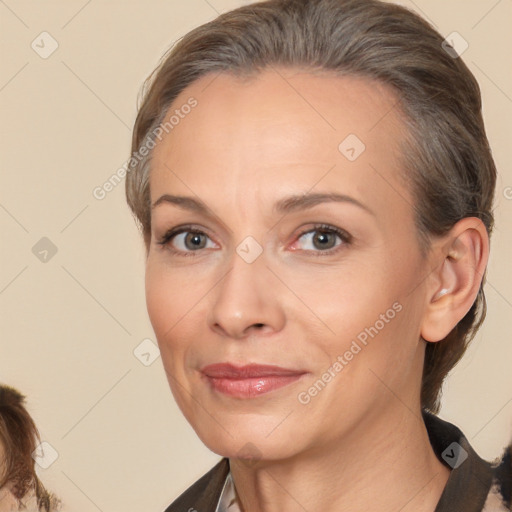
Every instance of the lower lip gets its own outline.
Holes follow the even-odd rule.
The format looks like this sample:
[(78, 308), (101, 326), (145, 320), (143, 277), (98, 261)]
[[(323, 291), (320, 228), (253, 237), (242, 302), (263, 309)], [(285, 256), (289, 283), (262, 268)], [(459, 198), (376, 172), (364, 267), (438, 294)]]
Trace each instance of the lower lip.
[(291, 384), (301, 378), (304, 374), (295, 374), (283, 376), (267, 376), (250, 378), (236, 379), (206, 377), (211, 386), (217, 391), (227, 395), (239, 398), (250, 398), (257, 397)]

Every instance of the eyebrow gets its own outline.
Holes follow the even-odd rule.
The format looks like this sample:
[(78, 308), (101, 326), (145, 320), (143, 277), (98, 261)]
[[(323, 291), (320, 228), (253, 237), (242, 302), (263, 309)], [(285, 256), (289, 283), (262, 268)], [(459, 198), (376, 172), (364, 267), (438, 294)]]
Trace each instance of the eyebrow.
[[(377, 216), (371, 209), (359, 201), (352, 197), (344, 194), (332, 193), (303, 193), (305, 194), (294, 195), (281, 199), (276, 202), (273, 209), (276, 213), (285, 214), (300, 210), (311, 208), (317, 205), (328, 202), (348, 203), (357, 206), (373, 216)], [(183, 209), (207, 215), (210, 215), (210, 210), (202, 201), (189, 197), (164, 194), (152, 204), (152, 209), (164, 203), (175, 205)]]

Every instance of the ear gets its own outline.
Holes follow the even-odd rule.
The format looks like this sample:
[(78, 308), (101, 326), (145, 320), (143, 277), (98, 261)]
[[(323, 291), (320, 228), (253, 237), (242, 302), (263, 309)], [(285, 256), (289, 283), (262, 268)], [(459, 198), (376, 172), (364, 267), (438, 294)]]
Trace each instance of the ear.
[(449, 232), (433, 244), (431, 253), (435, 266), (427, 281), (426, 307), (421, 326), (421, 335), (424, 340), (434, 342), (444, 339), (471, 308), (478, 293), (488, 261), (489, 251), (489, 239), (487, 231), (482, 221), (474, 217), (467, 217), (456, 223)]

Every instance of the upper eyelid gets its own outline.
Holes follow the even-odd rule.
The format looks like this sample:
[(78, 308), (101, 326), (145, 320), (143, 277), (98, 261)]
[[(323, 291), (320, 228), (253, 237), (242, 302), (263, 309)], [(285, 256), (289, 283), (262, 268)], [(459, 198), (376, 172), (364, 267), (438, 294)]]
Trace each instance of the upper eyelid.
[[(216, 244), (219, 244), (211, 236), (206, 229), (193, 225), (183, 225), (167, 230), (159, 239), (156, 243), (171, 243), (178, 235), (191, 232), (205, 235)], [(297, 240), (306, 234), (317, 231), (330, 231), (341, 239), (343, 243), (349, 243), (353, 238), (351, 234), (342, 228), (330, 225), (326, 223), (317, 223), (308, 228), (304, 228), (298, 232), (295, 236)], [(167, 237), (170, 232), (171, 234), (170, 238)], [(195, 251), (184, 251), (187, 252), (197, 252)]]
[[(195, 232), (209, 236), (208, 230), (202, 227), (198, 227), (194, 225), (184, 225), (182, 226), (178, 226), (165, 231), (163, 235), (159, 238), (165, 237), (167, 234), (172, 232), (173, 236), (175, 236), (184, 232)], [(325, 223), (319, 223), (308, 228), (301, 229), (297, 234), (297, 236), (301, 236), (310, 232), (315, 231), (325, 230), (326, 231), (330, 230), (334, 232), (338, 232), (339, 231), (349, 236), (348, 232), (342, 228), (338, 228)]]
[(217, 243), (204, 228), (200, 228), (193, 225), (182, 225), (184, 226), (179, 226), (166, 230), (161, 236), (157, 237), (157, 242), (160, 243), (166, 239), (168, 243), (179, 235), (185, 233), (196, 233), (205, 235), (213, 241)]

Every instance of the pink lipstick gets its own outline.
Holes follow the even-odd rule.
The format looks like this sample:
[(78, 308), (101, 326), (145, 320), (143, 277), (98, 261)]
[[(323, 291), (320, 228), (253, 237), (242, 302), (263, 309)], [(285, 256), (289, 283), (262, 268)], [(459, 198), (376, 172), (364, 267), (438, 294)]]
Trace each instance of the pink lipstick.
[(300, 370), (293, 370), (271, 365), (264, 365), (252, 364), (239, 367), (229, 363), (220, 363), (206, 366), (200, 370), (206, 378), (213, 389), (224, 394), (239, 398), (249, 398), (256, 397), (283, 387), (296, 381), (308, 372)]

